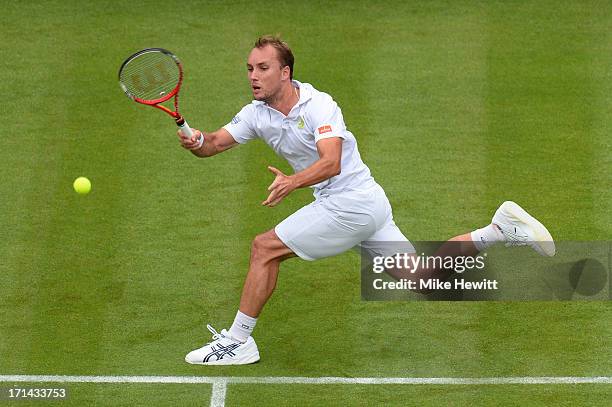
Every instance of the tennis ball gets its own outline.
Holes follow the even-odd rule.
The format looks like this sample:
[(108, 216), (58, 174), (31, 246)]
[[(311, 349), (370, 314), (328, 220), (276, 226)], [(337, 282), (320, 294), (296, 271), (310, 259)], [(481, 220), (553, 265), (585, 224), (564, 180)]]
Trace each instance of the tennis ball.
[(78, 193), (82, 195), (84, 195), (90, 192), (91, 188), (91, 183), (89, 179), (85, 177), (79, 177), (74, 181), (73, 186), (74, 190)]

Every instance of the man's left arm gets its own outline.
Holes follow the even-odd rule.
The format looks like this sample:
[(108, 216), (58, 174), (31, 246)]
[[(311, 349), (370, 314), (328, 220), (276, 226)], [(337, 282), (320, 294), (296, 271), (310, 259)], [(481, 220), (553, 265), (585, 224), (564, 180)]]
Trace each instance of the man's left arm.
[(331, 137), (318, 140), (316, 145), (318, 152), (320, 158), (310, 166), (302, 171), (289, 176), (284, 174), (279, 170), (269, 165), (268, 169), (277, 176), (268, 189), (270, 193), (268, 197), (262, 204), (271, 207), (276, 206), (285, 197), (295, 189), (314, 185), (341, 173), (342, 138), (338, 137)]

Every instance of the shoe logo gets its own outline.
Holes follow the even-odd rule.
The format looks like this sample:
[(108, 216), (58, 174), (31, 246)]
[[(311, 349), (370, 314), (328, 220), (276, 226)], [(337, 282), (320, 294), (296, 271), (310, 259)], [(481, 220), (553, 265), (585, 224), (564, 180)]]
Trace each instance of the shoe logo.
[(206, 362), (223, 359), (227, 355), (234, 358), (235, 354), (233, 351), (242, 345), (241, 343), (233, 343), (227, 346), (223, 346), (222, 344), (212, 345), (211, 348), (212, 352), (205, 356), (203, 361)]

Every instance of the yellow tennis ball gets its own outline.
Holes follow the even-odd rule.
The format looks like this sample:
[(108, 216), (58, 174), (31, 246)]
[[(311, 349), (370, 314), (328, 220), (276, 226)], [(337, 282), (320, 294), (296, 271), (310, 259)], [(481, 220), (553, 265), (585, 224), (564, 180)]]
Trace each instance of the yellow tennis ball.
[(91, 183), (89, 179), (85, 177), (79, 177), (74, 181), (73, 186), (74, 190), (78, 193), (82, 195), (84, 195), (90, 192), (91, 188)]

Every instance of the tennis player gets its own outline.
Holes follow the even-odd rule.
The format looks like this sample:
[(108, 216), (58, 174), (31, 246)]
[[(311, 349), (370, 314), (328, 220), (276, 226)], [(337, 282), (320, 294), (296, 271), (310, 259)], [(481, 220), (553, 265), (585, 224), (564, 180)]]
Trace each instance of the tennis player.
[[(360, 156), (355, 137), (347, 128), (340, 108), (331, 96), (293, 78), (294, 55), (288, 45), (279, 38), (266, 36), (258, 38), (247, 60), (248, 77), (254, 100), (243, 108), (228, 124), (215, 132), (203, 133), (195, 129), (193, 137), (187, 138), (177, 132), (182, 146), (198, 157), (209, 157), (259, 137), (279, 155), (285, 158), (295, 171), (290, 176), (273, 167), (267, 167), (275, 178), (268, 188), (269, 194), (262, 205), (275, 207), (296, 188), (313, 187), (315, 200), (291, 215), (273, 228), (255, 237), (252, 243), (249, 268), (236, 317), (229, 330), (218, 332), (208, 325), (213, 336), (211, 342), (187, 354), (185, 360), (192, 364), (247, 364), (257, 362), (260, 358), (252, 333), (262, 309), (274, 291), (281, 262), (295, 256), (310, 261), (339, 254), (353, 247), (359, 247), (378, 255), (389, 255), (389, 242), (404, 242), (404, 253), (415, 253), (414, 247), (394, 223), (391, 207), (383, 189), (373, 178)], [(509, 245), (529, 245), (542, 255), (554, 256), (554, 242), (546, 228), (514, 202), (504, 202), (496, 212), (491, 223), (470, 233), (454, 237), (441, 250), (447, 255), (474, 255), (499, 241)]]

